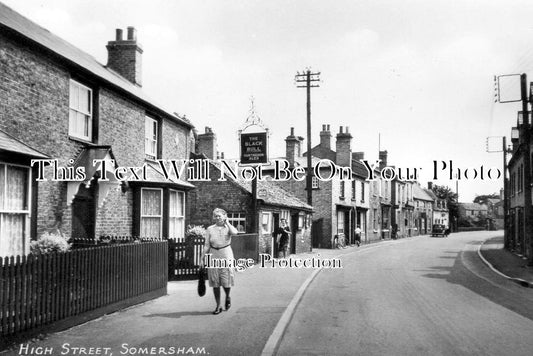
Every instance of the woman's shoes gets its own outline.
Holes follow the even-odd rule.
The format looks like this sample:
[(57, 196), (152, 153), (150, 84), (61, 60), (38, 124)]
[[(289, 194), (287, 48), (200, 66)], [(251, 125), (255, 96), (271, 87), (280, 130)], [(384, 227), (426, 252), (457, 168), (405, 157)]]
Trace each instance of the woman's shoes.
[(231, 298), (229, 297), (227, 297), (225, 303), (225, 307), (226, 311), (230, 309), (231, 305)]
[(216, 315), (220, 314), (222, 312), (222, 308), (221, 307), (217, 307), (215, 310), (214, 312), (213, 310), (213, 314)]

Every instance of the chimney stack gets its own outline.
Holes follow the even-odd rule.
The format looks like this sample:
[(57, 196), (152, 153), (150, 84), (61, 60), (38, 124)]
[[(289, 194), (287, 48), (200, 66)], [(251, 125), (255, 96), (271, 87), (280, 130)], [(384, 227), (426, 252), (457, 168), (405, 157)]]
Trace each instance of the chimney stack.
[(364, 160), (364, 157), (365, 153), (363, 152), (353, 152), (352, 155), (352, 159), (358, 161), (356, 162), (360, 162), (360, 160)]
[(428, 182), (428, 189), (431, 190), (432, 190), (433, 184), (432, 182)]
[(134, 84), (140, 87), (142, 86), (142, 55), (143, 51), (141, 47), (137, 42), (137, 35), (135, 27), (127, 27), (127, 40), (123, 39), (123, 29), (116, 29), (116, 37), (115, 41), (109, 41), (106, 47), (108, 51), (108, 58), (107, 67), (115, 71)]
[(385, 167), (387, 166), (387, 161), (388, 153), (385, 149), (384, 151), (379, 151), (379, 158), (381, 161), (379, 165), (379, 169), (381, 170)]
[(217, 144), (216, 135), (211, 128), (206, 126), (204, 134), (199, 134), (197, 139), (198, 143), (198, 153), (203, 154), (209, 159), (213, 160), (217, 159)]
[(344, 133), (344, 127), (340, 125), (339, 132), (336, 136), (336, 164), (342, 166), (347, 167), (351, 167), (352, 152), (351, 151), (351, 143), (352, 137), (349, 131), (348, 125)]
[(301, 148), (301, 144), (304, 138), (299, 136), (298, 137), (294, 135), (294, 127), (291, 127), (291, 131), (289, 136), (285, 139), (286, 143), (286, 158), (290, 165), (290, 167), (294, 167), (295, 159), (302, 156)]
[(326, 124), (322, 125), (322, 130), (320, 133), (320, 146), (323, 148), (331, 149), (331, 137), (332, 137), (329, 124), (325, 125)]

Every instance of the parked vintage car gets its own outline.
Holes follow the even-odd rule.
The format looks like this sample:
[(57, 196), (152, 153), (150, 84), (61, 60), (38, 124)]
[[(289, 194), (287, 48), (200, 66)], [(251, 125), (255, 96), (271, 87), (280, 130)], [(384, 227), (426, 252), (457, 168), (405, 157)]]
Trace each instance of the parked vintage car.
[(448, 230), (446, 226), (441, 224), (434, 224), (432, 228), (432, 231), (431, 236), (437, 236), (442, 235), (440, 236), (446, 237), (448, 234)]

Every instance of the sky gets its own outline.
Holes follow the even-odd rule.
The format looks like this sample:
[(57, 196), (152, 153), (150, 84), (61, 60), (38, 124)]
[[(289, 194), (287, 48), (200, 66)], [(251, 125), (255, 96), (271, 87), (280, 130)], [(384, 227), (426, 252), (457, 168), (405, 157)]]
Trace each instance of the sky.
[[(270, 158), (285, 155), (285, 140), (294, 126), (296, 135), (306, 137), (306, 91), (295, 85), (295, 75), (307, 69), (321, 73), (320, 87), (311, 89), (312, 147), (319, 143), (319, 133), (323, 124), (329, 124), (334, 137), (341, 126), (348, 127), (353, 136), (352, 151), (365, 151), (365, 158), (372, 162), (377, 159), (379, 149), (388, 151), (388, 164), (400, 168), (421, 168), (418, 181), (425, 186), (428, 181), (459, 190), (459, 202), (472, 201), (476, 195), (497, 193), (503, 185), (502, 179), (488, 179), (487, 172), (491, 167), (493, 173), (503, 172), (503, 153), (486, 153), (487, 138), (491, 137), (490, 150), (500, 150), (502, 135), (510, 142), (511, 127), (515, 125), (520, 103), (494, 103), (494, 76), (525, 73), (533, 80), (533, 1), (447, 1), (340, 0), (334, 1), (240, 0), (228, 1), (206, 0), (189, 1), (175, 0), (144, 1), (128, 0), (0, 0), (10, 7), (93, 56), (104, 65), (107, 61), (106, 43), (114, 39), (116, 28), (136, 27), (143, 51), (143, 89), (147, 95), (170, 110), (186, 116), (202, 134), (207, 125), (217, 134), (219, 150), (228, 158), (238, 157), (238, 132), (248, 117), (253, 96), (256, 112), (270, 131)], [(513, 99), (519, 89), (516, 81), (501, 82), (500, 96)], [(453, 165), (452, 180), (448, 169), (442, 172), (442, 160), (449, 166), (450, 159)], [(438, 162), (438, 179), (434, 181), (433, 162)], [(479, 174), (483, 166), (485, 176), (473, 178), (474, 168)], [(469, 180), (464, 177), (465, 169), (469, 169)], [(461, 180), (454, 179), (459, 169)]]

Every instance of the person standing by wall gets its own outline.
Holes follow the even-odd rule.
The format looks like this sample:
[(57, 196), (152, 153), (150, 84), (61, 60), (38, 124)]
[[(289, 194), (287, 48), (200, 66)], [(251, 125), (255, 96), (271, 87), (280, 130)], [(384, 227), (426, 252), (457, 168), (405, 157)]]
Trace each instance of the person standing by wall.
[(286, 256), (289, 244), (289, 237), (291, 232), (286, 220), (287, 219), (281, 219), (280, 221), (280, 225), (276, 231), (274, 236), (277, 236), (278, 240), (279, 249), (278, 250), (280, 255), (282, 254), (284, 259)]
[(358, 247), (360, 246), (361, 242), (361, 230), (360, 225), (357, 225), (356, 229), (355, 230), (355, 241)]

